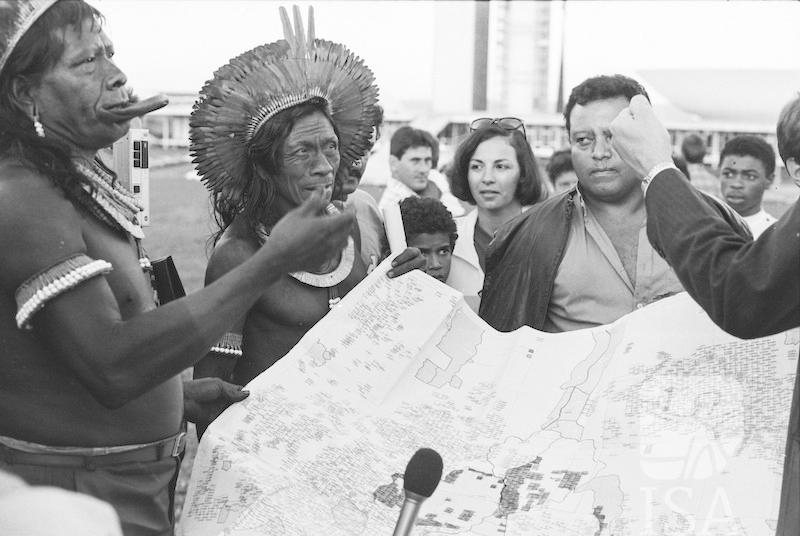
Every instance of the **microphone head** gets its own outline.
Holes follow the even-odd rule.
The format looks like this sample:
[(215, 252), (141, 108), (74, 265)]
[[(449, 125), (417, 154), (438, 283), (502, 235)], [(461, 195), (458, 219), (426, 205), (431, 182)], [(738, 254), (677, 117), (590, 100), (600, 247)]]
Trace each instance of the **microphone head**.
[(435, 450), (428, 448), (420, 448), (412, 457), (408, 463), (404, 475), (404, 490), (407, 492), (412, 492), (427, 498), (432, 495), (441, 479), (443, 468), (443, 462), (441, 457)]

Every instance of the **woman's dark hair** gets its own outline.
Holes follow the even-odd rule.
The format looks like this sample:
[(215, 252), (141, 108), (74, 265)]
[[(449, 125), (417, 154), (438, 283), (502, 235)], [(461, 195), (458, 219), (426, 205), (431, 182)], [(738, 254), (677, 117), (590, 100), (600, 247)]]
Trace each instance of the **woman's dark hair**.
[(48, 178), (65, 192), (69, 199), (83, 198), (84, 192), (80, 186), (88, 181), (76, 172), (72, 163), (70, 148), (61, 142), (48, 138), (41, 138), (36, 135), (31, 119), (15, 102), (14, 82), (34, 86), (40, 82), (44, 74), (58, 62), (65, 49), (64, 33), (69, 26), (80, 30), (84, 21), (91, 20), (95, 29), (102, 26), (104, 21), (99, 11), (81, 0), (58, 1), (42, 15), (20, 39), (0, 73), (0, 155), (14, 158)]
[[(328, 111), (326, 101), (315, 98), (277, 113), (256, 132), (248, 148), (248, 177), (241, 203), (233, 204), (217, 192), (212, 195), (212, 202), (215, 219), (219, 229), (212, 237), (212, 242), (216, 243), (224, 231), (233, 221), (236, 216), (241, 214), (252, 229), (260, 223), (270, 226), (274, 225), (280, 217), (272, 208), (276, 194), (275, 178), (283, 171), (283, 151), (285, 143), (297, 121), (314, 113), (322, 113), (330, 122), (338, 139), (339, 132)], [(257, 169), (260, 166), (267, 176), (266, 180), (262, 180)], [(334, 190), (341, 187), (335, 183), (342, 181), (336, 172)]]
[(470, 162), (478, 146), (485, 141), (497, 137), (505, 138), (514, 149), (520, 170), (520, 174), (515, 196), (522, 205), (531, 205), (543, 199), (543, 188), (541, 174), (531, 148), (520, 130), (509, 131), (495, 125), (473, 131), (458, 147), (448, 174), (452, 194), (459, 199), (474, 205), (476, 203), (469, 186), (468, 174)]

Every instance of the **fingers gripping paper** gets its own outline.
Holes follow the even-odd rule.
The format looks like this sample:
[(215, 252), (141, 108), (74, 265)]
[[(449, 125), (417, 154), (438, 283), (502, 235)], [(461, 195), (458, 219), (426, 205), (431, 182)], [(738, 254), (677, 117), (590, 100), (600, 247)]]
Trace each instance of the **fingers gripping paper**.
[(550, 534), (675, 536), (681, 534), (774, 535), (789, 407), (798, 350), (798, 330), (751, 341), (738, 340), (720, 331), (685, 293), (656, 303), (604, 327), (561, 334), (546, 334), (527, 328), (498, 334), (476, 316), (455, 291), (418, 271), (390, 280), (384, 262), (323, 319), (284, 358), (250, 384), (251, 397), (227, 410), (207, 431), (199, 447), (182, 520), (183, 535), (364, 535), (391, 534), (403, 501), (402, 472), (410, 456), (422, 445), (437, 450), (445, 461), (442, 482), (421, 507), (414, 535)]

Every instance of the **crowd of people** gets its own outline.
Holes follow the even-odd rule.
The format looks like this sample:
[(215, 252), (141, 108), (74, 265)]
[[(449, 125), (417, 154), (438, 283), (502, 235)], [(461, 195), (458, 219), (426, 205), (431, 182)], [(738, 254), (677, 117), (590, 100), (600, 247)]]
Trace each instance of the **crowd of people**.
[[(53, 485), (53, 504), (87, 517), (75, 534), (167, 535), (173, 532), (173, 499), (188, 420), (201, 432), (229, 405), (247, 397), (241, 387), (280, 359), (389, 253), (381, 211), (398, 204), (408, 248), (392, 258), (388, 278), (418, 269), (459, 290), (481, 317), (498, 330), (510, 331), (524, 325), (553, 333), (603, 325), (666, 296), (686, 290), (722, 328), (743, 339), (774, 334), (800, 325), (800, 210), (796, 201), (778, 221), (762, 209), (763, 193), (775, 179), (775, 151), (763, 138), (735, 137), (722, 149), (719, 165), (720, 200), (693, 187), (695, 169), (708, 173), (691, 139), (682, 145), (688, 171), (676, 168), (669, 136), (654, 114), (643, 85), (624, 75), (594, 76), (573, 87), (563, 113), (570, 147), (553, 155), (543, 175), (527, 140), (524, 121), (516, 117), (477, 118), (458, 147), (443, 184), (428, 176), (438, 165), (439, 143), (429, 132), (403, 126), (391, 135), (388, 185), (379, 203), (357, 186), (381, 132), (382, 116), (373, 75), (363, 61), (342, 45), (315, 39), (312, 20), (307, 33), (296, 10), (294, 26), (282, 10), (285, 39), (250, 49), (218, 69), (202, 89), (191, 116), (191, 152), (210, 194), (218, 227), (202, 290), (164, 304), (154, 292), (153, 269), (144, 249), (135, 198), (122, 187), (100, 152), (127, 133), (131, 120), (166, 105), (164, 97), (141, 100), (129, 90), (125, 74), (117, 67), (100, 12), (81, 0), (29, 0), (0, 4), (0, 246), (8, 253), (0, 262), (0, 361), (0, 511), (11, 524), (19, 490), (45, 493)], [(800, 388), (795, 384), (787, 446), (778, 536), (800, 535)], [(778, 152), (790, 177), (800, 181), (800, 96), (785, 106), (778, 122)], [(194, 379), (181, 381), (181, 372), (193, 367)], [(40, 534), (59, 532), (39, 524)]]

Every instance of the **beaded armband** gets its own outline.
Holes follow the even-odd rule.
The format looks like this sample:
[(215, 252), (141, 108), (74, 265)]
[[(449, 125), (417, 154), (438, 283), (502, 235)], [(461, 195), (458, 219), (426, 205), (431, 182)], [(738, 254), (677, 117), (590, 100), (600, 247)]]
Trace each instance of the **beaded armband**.
[(235, 333), (229, 332), (224, 334), (217, 344), (210, 349), (210, 351), (226, 357), (237, 358), (242, 357), (242, 335)]
[(31, 329), (30, 322), (34, 314), (40, 310), (50, 300), (63, 293), (96, 276), (110, 272), (113, 268), (109, 262), (102, 260), (95, 260), (84, 254), (76, 254), (31, 277), (20, 286), (15, 293), (15, 298), (17, 306), (16, 322), (19, 329)]

